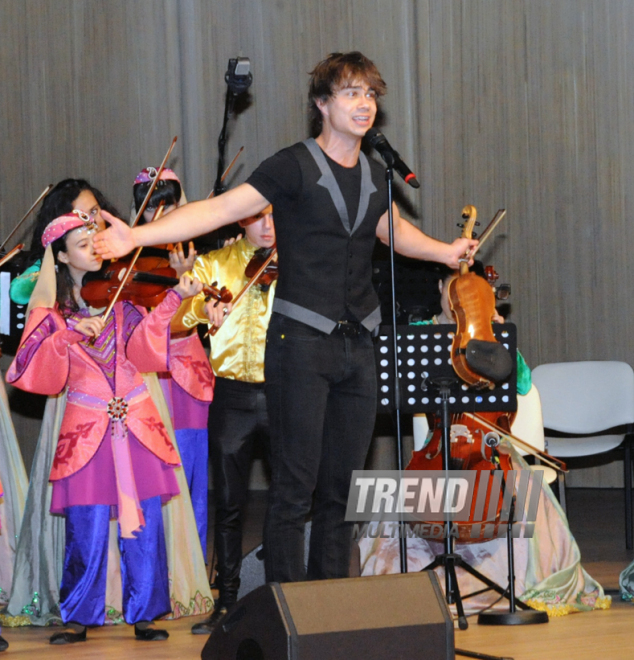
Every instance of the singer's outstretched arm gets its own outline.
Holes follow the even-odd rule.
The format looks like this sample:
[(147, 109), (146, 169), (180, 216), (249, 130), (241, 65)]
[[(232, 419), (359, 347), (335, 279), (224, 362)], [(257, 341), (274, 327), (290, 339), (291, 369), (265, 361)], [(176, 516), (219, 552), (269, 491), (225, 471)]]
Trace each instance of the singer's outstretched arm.
[(94, 244), (96, 252), (106, 259), (125, 256), (136, 247), (181, 242), (211, 232), (220, 227), (254, 215), (268, 206), (269, 202), (252, 186), (245, 183), (223, 194), (208, 200), (191, 202), (173, 211), (169, 215), (154, 222), (132, 228), (103, 211), (104, 217), (112, 224), (109, 228), (95, 236)]
[[(408, 221), (400, 216), (397, 206), (393, 203), (394, 237), (394, 248), (396, 252), (405, 256), (423, 260), (432, 260), (444, 263), (452, 268), (458, 268), (459, 264), (458, 260), (472, 247), (477, 245), (478, 241), (473, 239), (459, 238), (450, 244), (439, 241), (427, 235)], [(385, 245), (389, 244), (389, 224), (388, 215), (386, 211), (380, 219), (377, 228), (377, 236)]]

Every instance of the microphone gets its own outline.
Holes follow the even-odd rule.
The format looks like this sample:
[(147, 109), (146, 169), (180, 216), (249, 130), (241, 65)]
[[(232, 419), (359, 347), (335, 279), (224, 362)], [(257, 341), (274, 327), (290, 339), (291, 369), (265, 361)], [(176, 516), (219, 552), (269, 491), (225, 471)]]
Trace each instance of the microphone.
[(387, 164), (395, 169), (407, 184), (416, 189), (421, 187), (415, 175), (405, 163), (401, 159), (397, 151), (393, 149), (383, 134), (376, 128), (371, 128), (367, 131), (366, 136), (371, 146), (376, 149)]

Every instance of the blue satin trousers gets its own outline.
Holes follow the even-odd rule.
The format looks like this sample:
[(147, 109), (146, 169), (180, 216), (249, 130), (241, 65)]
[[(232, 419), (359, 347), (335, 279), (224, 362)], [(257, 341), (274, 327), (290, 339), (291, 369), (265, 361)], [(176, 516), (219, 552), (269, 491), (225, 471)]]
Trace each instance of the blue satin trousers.
[(177, 429), (175, 433), (182, 464), (189, 490), (196, 524), (205, 563), (207, 562), (208, 507), (208, 490), (209, 486), (208, 471), (208, 432), (206, 427), (205, 429)]
[[(107, 505), (69, 507), (66, 511), (66, 542), (62, 581), (60, 592), (60, 607), (64, 623), (74, 622), (87, 626), (104, 625), (105, 616), (109, 526), (111, 506)], [(153, 620), (171, 611), (169, 592), (166, 548), (161, 507), (161, 500), (158, 496), (141, 502), (146, 525), (132, 540), (119, 537), (124, 618), (128, 624)]]

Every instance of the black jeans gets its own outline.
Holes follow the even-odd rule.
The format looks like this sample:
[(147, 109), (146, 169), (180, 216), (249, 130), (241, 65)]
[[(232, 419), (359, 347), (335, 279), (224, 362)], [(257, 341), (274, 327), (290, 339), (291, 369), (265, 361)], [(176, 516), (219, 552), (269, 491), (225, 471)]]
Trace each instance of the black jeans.
[(209, 411), (209, 451), (213, 475), (215, 502), (215, 529), (214, 540), (218, 561), (218, 572), (216, 581), (219, 591), (218, 607), (231, 605), (236, 601), (240, 582), (240, 573), (242, 558), (242, 511), (247, 497), (249, 476), (255, 440), (259, 437), (268, 442), (268, 422), (263, 384), (242, 382), (217, 377), (214, 392), (214, 398)]
[[(364, 468), (376, 416), (376, 377), (374, 351), (370, 333), (364, 329), (358, 337), (347, 337), (337, 334), (329, 335), (286, 317), (273, 313), (268, 332), (265, 365), (266, 394), (271, 430), (271, 464), (272, 476), (264, 534), (266, 580), (281, 582), (346, 577), (349, 571), (352, 525), (344, 520), (352, 470)], [(307, 571), (304, 562), (304, 525), (312, 504), (313, 510), (310, 550)]]

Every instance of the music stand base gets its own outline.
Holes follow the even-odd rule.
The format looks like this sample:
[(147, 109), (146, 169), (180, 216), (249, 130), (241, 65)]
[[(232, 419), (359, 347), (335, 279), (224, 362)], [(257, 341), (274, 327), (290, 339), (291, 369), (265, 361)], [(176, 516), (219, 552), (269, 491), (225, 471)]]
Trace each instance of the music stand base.
[(478, 615), (478, 625), (523, 625), (548, 623), (549, 619), (546, 612), (534, 610), (524, 610), (513, 612), (498, 611), (492, 612), (483, 612)]

